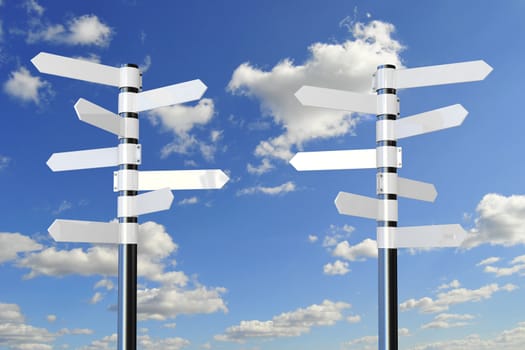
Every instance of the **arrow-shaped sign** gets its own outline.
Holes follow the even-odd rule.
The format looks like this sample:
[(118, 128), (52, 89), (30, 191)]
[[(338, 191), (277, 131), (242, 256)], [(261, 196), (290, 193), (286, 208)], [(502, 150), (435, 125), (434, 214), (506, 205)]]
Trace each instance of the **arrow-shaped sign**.
[[(421, 248), (444, 247), (458, 247), (467, 238), (467, 232), (458, 224), (450, 224), (448, 225), (435, 225), (425, 226), (403, 227), (387, 227), (389, 228), (378, 227), (377, 243), (379, 248)], [(389, 230), (388, 234), (384, 234), (384, 230)]]
[(144, 214), (166, 210), (170, 208), (173, 200), (173, 194), (169, 188), (165, 188), (149, 192), (148, 192), (135, 196), (120, 196), (118, 199), (118, 216), (123, 217), (138, 216)]
[(53, 172), (60, 171), (74, 170), (104, 167), (115, 166), (119, 164), (118, 149), (117, 147), (113, 147), (109, 148), (93, 149), (88, 150), (65, 152), (57, 153), (53, 153), (46, 163)]
[(305, 106), (319, 107), (332, 109), (357, 112), (369, 114), (375, 114), (377, 110), (377, 96), (370, 94), (361, 94), (348, 91), (308, 86), (302, 86), (295, 94), (296, 98)]
[(492, 71), (492, 67), (482, 60), (473, 61), (458, 63), (439, 65), (405, 69), (399, 69), (394, 71), (395, 76), (394, 81), (395, 88), (407, 88), (428, 86), (466, 82), (483, 80)]
[(80, 98), (74, 106), (77, 115), (80, 120), (89, 124), (107, 131), (121, 137), (121, 123), (123, 119), (117, 115), (95, 104), (84, 99)]
[[(138, 176), (138, 189), (142, 191), (147, 190), (155, 190), (163, 188), (169, 188), (172, 190), (188, 190), (211, 189), (220, 189), (229, 181), (229, 177), (221, 170), (217, 169), (209, 170), (183, 170), (161, 171), (139, 171)], [(119, 191), (118, 172), (115, 172), (116, 183), (114, 183), (114, 187), (115, 191)]]
[(461, 125), (469, 112), (459, 104), (454, 105), (434, 110), (403, 118), (396, 120), (395, 130), (396, 138), (399, 139), (436, 131)]
[(48, 231), (56, 242), (67, 242), (100, 243), (115, 244), (119, 243), (118, 237), (119, 233), (118, 222), (113, 222), (109, 223), (84, 221), (56, 219), (48, 229)]
[(435, 186), (432, 184), (409, 179), (398, 177), (397, 180), (397, 194), (402, 197), (414, 199), (431, 202), (434, 202), (437, 196), (437, 192)]
[(43, 52), (41, 52), (31, 60), (33, 64), (40, 72), (70, 78), (96, 83), (118, 87), (120, 80), (120, 72), (119, 68), (108, 66), (83, 60), (70, 58)]
[(134, 112), (139, 112), (149, 110), (160, 107), (178, 104), (200, 99), (207, 89), (207, 87), (200, 79), (190, 81), (176, 84), (130, 95), (135, 99), (134, 108)]
[(365, 149), (361, 150), (322, 151), (318, 152), (298, 152), (289, 162), (296, 170), (301, 171), (324, 170), (361, 169), (367, 169), (376, 168), (376, 149)]
[(377, 219), (378, 211), (378, 201), (377, 199), (345, 192), (339, 192), (335, 200), (335, 204), (337, 209), (339, 213), (345, 215), (363, 217), (373, 219)]

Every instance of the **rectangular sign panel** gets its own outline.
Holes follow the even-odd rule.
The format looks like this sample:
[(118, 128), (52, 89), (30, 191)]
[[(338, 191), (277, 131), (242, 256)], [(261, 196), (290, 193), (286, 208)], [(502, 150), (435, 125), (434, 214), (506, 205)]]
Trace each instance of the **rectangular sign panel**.
[(364, 149), (362, 150), (349, 150), (331, 151), (309, 152), (298, 152), (289, 162), (296, 170), (301, 171), (326, 170), (360, 169), (367, 169), (376, 168), (376, 149)]
[(376, 114), (377, 110), (377, 96), (372, 94), (363, 94), (347, 91), (332, 89), (309, 86), (302, 86), (295, 94), (296, 98), (305, 106), (319, 107), (340, 110), (356, 112), (368, 114)]
[(427, 248), (450, 247), (459, 247), (465, 239), (467, 234), (460, 224), (450, 224), (448, 225), (434, 225), (424, 226), (402, 227), (377, 227), (377, 236), (378, 248)]
[(167, 187), (173, 190), (189, 190), (212, 189), (221, 189), (229, 180), (228, 176), (221, 170), (217, 169), (213, 169), (211, 170), (183, 170), (161, 171), (139, 171), (138, 176), (138, 184), (139, 190), (154, 190)]

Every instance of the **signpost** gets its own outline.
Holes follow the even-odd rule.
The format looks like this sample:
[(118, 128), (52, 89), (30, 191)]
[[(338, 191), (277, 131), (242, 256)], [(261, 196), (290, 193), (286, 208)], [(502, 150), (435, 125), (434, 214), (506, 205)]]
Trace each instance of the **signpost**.
[(398, 196), (433, 202), (437, 194), (434, 185), (398, 177), (397, 172), (402, 165), (402, 151), (397, 146), (397, 140), (460, 125), (468, 113), (462, 106), (458, 104), (399, 119), (399, 100), (397, 96), (397, 89), (483, 80), (493, 69), (483, 61), (467, 62), (416, 68), (396, 70), (395, 66), (388, 64), (379, 66), (374, 77), (374, 88), (376, 95), (308, 86), (303, 86), (295, 93), (302, 105), (373, 114), (377, 115), (376, 130), (376, 149), (320, 152), (299, 152), (289, 161), (298, 171), (377, 168), (377, 199), (349, 193), (340, 192), (334, 202), (340, 214), (376, 219), (377, 223), (379, 302), (378, 334), (380, 350), (398, 350), (397, 248), (434, 247), (458, 247), (466, 237), (466, 233), (460, 225), (439, 225), (412, 227), (397, 227), (398, 219)]
[[(101, 84), (118, 87), (120, 91), (118, 98), (118, 115), (84, 99), (79, 99), (74, 107), (80, 120), (118, 136), (119, 142), (117, 147), (58, 153), (52, 155), (46, 164), (54, 171), (62, 171), (103, 167), (119, 166), (119, 170), (114, 172), (113, 189), (119, 193), (117, 214), (118, 222), (111, 223), (68, 220), (55, 220), (48, 230), (55, 240), (61, 242), (81, 242), (119, 244), (118, 329), (118, 350), (136, 350), (137, 280), (137, 253), (138, 215), (170, 209), (173, 199), (172, 190), (205, 189), (220, 189), (230, 178), (219, 169), (207, 170), (140, 171), (138, 167), (141, 163), (141, 146), (139, 142), (139, 127), (138, 112), (160, 107), (187, 102), (200, 99), (207, 88), (199, 79), (142, 92), (142, 75), (137, 65), (128, 64), (118, 68), (47, 53), (39, 53), (31, 61), (40, 72)], [(138, 191), (152, 191), (139, 194)]]

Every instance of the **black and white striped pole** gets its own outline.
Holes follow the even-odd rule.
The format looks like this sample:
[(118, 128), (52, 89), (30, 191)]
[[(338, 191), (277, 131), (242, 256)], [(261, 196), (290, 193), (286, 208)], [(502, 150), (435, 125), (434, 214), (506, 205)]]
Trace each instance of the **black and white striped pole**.
[[(119, 142), (117, 147), (80, 151), (54, 153), (46, 163), (54, 171), (76, 170), (103, 167), (118, 166), (118, 170), (113, 173), (113, 191), (118, 193), (117, 206), (118, 223), (94, 222), (56, 219), (48, 230), (57, 242), (78, 242), (118, 244), (118, 350), (135, 350), (137, 343), (137, 274), (138, 220), (139, 215), (170, 209), (173, 198), (171, 190), (221, 189), (230, 178), (219, 169), (199, 170), (138, 171), (138, 167), (141, 163), (141, 146), (139, 142), (139, 112), (151, 109), (200, 99), (207, 87), (199, 80), (195, 80), (142, 92), (142, 76), (137, 65), (128, 64), (118, 68), (46, 53), (40, 53), (31, 60), (40, 72), (118, 87), (118, 115), (84, 99), (79, 99), (74, 107), (80, 120), (114, 134), (118, 136)], [(138, 191), (150, 191), (141, 194)]]
[[(378, 106), (376, 126), (377, 174), (377, 194), (379, 202), (379, 207), (377, 221), (377, 231), (386, 236), (394, 235), (391, 228), (397, 227), (398, 217), (397, 184), (398, 154), (397, 141), (395, 135), (395, 122), (399, 113), (399, 103), (393, 83), (393, 71), (396, 67), (392, 65), (383, 65), (378, 67), (376, 79), (377, 83), (376, 91), (378, 99)], [(397, 290), (397, 248), (378, 248), (378, 294), (379, 316), (378, 320), (379, 342), (379, 349), (397, 349), (398, 323), (397, 307), (398, 303)]]
[(482, 80), (489, 74), (492, 68), (482, 61), (473, 61), (453, 64), (407, 69), (396, 69), (395, 65), (387, 64), (379, 66), (374, 76), (374, 88), (376, 95), (308, 86), (304, 86), (296, 92), (296, 96), (303, 105), (349, 111), (376, 115), (376, 148), (372, 149), (314, 152), (299, 152), (290, 160), (290, 164), (300, 171), (356, 169), (377, 169), (377, 176), (376, 198), (341, 192), (336, 196), (335, 203), (340, 214), (370, 218), (377, 220), (378, 270), (378, 340), (379, 350), (398, 350), (397, 248), (456, 247), (466, 238), (466, 233), (459, 224), (406, 227), (398, 227), (398, 196), (433, 202), (437, 194), (434, 185), (399, 177), (397, 173), (402, 164), (402, 152), (397, 143), (398, 139), (414, 136), (460, 125), (468, 113), (461, 105), (454, 105), (399, 119), (399, 100), (397, 96), (398, 89)]
[(134, 201), (138, 193), (138, 165), (140, 160), (133, 156), (141, 153), (137, 152), (139, 145), (139, 138), (138, 115), (132, 107), (133, 96), (141, 90), (141, 75), (137, 65), (128, 64), (120, 68), (120, 77), (118, 113), (123, 121), (124, 129), (119, 139), (119, 177), (124, 179), (122, 188), (119, 188), (118, 201), (118, 214), (120, 243), (118, 249), (118, 349), (136, 349), (137, 325), (137, 257), (138, 229), (138, 218), (132, 209)]

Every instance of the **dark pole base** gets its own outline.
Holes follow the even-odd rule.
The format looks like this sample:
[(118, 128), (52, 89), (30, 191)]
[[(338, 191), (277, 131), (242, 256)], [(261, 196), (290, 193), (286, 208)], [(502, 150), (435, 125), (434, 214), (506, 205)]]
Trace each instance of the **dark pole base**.
[(378, 320), (379, 350), (398, 350), (398, 311), (397, 278), (397, 249), (390, 249), (382, 248), (378, 250), (379, 274), (379, 316)]
[(136, 350), (137, 328), (137, 244), (119, 244), (119, 257), (118, 266), (119, 270), (118, 303), (119, 312), (118, 327), (118, 350)]

